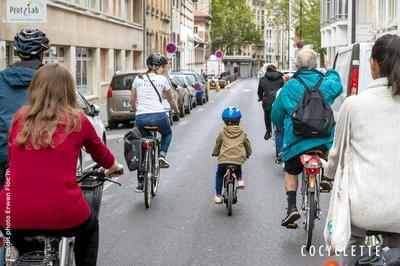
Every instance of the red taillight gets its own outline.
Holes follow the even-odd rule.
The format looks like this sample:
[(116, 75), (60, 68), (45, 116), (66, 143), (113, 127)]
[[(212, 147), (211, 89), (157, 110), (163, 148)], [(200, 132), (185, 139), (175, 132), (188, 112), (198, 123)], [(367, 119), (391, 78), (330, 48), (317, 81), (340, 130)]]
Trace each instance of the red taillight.
[(359, 68), (353, 68), (351, 73), (350, 84), (349, 88), (348, 95), (356, 95), (358, 94), (359, 78)]
[(152, 149), (154, 147), (154, 143), (152, 142), (143, 142), (142, 144), (142, 148), (147, 149)]
[(306, 168), (306, 174), (309, 175), (315, 175), (319, 174), (320, 170), (320, 168)]
[(110, 86), (107, 93), (107, 98), (112, 98), (112, 87)]
[(195, 89), (197, 90), (201, 90), (201, 85), (198, 83), (197, 82), (194, 86)]

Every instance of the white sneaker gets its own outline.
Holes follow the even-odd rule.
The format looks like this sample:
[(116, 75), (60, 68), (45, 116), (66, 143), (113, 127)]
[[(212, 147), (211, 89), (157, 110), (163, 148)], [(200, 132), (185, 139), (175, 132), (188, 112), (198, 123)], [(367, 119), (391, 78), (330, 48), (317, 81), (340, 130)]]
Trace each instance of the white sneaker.
[(244, 189), (245, 187), (244, 181), (242, 180), (238, 180), (238, 183), (237, 184), (239, 189)]
[(223, 197), (216, 195), (214, 200), (214, 204), (222, 204), (222, 198)]

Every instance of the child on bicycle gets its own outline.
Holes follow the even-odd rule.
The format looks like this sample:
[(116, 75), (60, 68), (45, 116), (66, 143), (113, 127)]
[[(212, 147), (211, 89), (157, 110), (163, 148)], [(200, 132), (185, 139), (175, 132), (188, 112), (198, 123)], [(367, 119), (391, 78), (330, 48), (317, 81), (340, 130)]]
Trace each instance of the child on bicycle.
[(215, 204), (222, 204), (222, 199), (221, 195), (223, 183), (223, 178), (228, 166), (232, 165), (236, 166), (236, 175), (238, 182), (238, 189), (244, 189), (244, 182), (242, 176), (242, 171), (241, 166), (250, 156), (252, 152), (251, 145), (246, 133), (244, 131), (239, 125), (242, 115), (239, 109), (235, 107), (227, 107), (222, 114), (222, 118), (225, 123), (223, 130), (219, 134), (213, 152), (213, 156), (218, 156), (218, 166), (216, 174), (216, 184), (215, 182), (216, 195), (214, 201)]

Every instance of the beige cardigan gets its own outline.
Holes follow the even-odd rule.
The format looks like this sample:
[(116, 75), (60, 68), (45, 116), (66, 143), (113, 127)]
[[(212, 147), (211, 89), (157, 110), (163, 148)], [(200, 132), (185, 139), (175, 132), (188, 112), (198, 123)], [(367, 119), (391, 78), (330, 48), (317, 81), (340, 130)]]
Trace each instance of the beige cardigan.
[[(348, 161), (343, 162), (349, 166), (349, 188), (352, 224), (366, 230), (376, 230), (400, 233), (400, 96), (392, 96), (391, 90), (387, 86), (387, 78), (382, 78), (373, 81), (366, 91), (357, 96), (349, 97), (344, 103), (340, 111), (336, 129), (334, 145), (329, 155), (328, 166), (325, 175), (334, 179), (340, 153), (349, 152)], [(350, 134), (350, 147), (340, 150), (342, 134)], [(347, 113), (349, 114), (350, 132), (347, 131), (344, 121)]]

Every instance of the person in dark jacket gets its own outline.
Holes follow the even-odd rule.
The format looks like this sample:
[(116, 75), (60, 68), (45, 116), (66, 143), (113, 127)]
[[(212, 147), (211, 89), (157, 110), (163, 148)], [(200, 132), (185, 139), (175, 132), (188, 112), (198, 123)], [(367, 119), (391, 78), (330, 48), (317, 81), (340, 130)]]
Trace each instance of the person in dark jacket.
[(25, 28), (14, 37), (14, 48), (21, 60), (17, 63), (0, 70), (0, 189), (2, 188), (5, 179), (6, 171), (8, 167), (8, 152), (7, 148), (9, 128), (13, 117), (17, 110), (27, 103), (27, 98), (28, 88), (36, 72), (43, 64), (43, 52), (49, 49), (49, 40), (44, 32), (34, 28)]
[(272, 132), (270, 114), (271, 116), (272, 105), (276, 97), (276, 92), (284, 86), (283, 74), (277, 71), (275, 65), (268, 65), (267, 70), (265, 76), (261, 78), (259, 83), (258, 90), (258, 95), (259, 101), (262, 101), (262, 105), (264, 110), (264, 116), (266, 131), (264, 138), (266, 140), (270, 139)]

